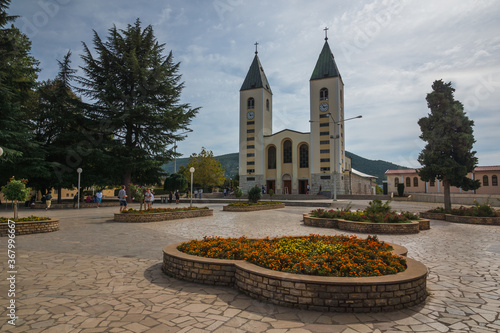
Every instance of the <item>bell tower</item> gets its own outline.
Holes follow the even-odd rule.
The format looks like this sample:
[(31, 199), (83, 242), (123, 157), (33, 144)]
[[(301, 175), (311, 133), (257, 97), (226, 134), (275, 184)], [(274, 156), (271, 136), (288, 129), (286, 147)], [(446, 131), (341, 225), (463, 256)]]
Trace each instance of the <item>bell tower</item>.
[(322, 190), (333, 190), (335, 179), (339, 193), (344, 193), (343, 178), (343, 172), (345, 167), (344, 116), (344, 85), (339, 71), (336, 64), (328, 42), (327, 32), (328, 28), (325, 28), (325, 42), (310, 79), (310, 115), (311, 147), (310, 162), (311, 168), (312, 192), (318, 191), (321, 184)]
[(240, 108), (239, 165), (240, 186), (245, 189), (257, 185), (259, 187), (265, 183), (264, 177), (265, 167), (264, 169), (265, 157), (264, 136), (272, 135), (272, 92), (266, 76), (258, 56), (257, 43), (255, 43), (256, 48), (254, 58), (240, 90)]

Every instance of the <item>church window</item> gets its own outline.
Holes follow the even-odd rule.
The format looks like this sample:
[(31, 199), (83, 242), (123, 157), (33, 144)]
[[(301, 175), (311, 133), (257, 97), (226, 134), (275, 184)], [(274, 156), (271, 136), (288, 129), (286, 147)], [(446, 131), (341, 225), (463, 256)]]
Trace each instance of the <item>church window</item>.
[(255, 145), (247, 145), (247, 149), (254, 149), (255, 147)]
[(302, 144), (299, 149), (299, 167), (302, 168), (308, 168), (309, 166), (308, 162), (309, 160), (309, 156), (308, 147), (306, 144)]
[(322, 167), (321, 166), (320, 171), (330, 171), (330, 167)]
[(253, 137), (247, 137), (247, 141), (253, 141), (256, 139)]
[(247, 157), (253, 157), (256, 155), (253, 153), (247, 153)]
[(326, 132), (320, 132), (320, 135), (329, 135), (329, 131), (324, 131)]
[(414, 177), (413, 180), (413, 185), (414, 187), (418, 187), (418, 177)]
[(330, 124), (326, 122), (324, 123), (320, 123), (320, 127), (328, 127), (329, 125)]
[(485, 175), (484, 174), (483, 179), (482, 185), (485, 186), (489, 186), (489, 180), (487, 175)]
[(326, 144), (330, 144), (331, 143), (327, 140), (322, 140), (321, 142), (320, 140), (320, 145)]
[(398, 187), (399, 183), (399, 179), (397, 176), (394, 180), (394, 184), (396, 188)]
[(247, 133), (253, 133), (256, 131), (253, 129), (247, 129)]
[(290, 140), (286, 140), (283, 144), (283, 163), (292, 163), (292, 143)]
[(248, 160), (247, 165), (255, 165), (255, 162), (253, 161), (249, 161)]
[(327, 118), (330, 116), (327, 114), (320, 114), (319, 118), (321, 119), (322, 118)]
[(276, 147), (272, 146), (268, 148), (268, 169), (276, 169)]
[(411, 179), (412, 178), (408, 177), (406, 179), (406, 187), (411, 187)]
[(253, 121), (247, 121), (247, 125), (253, 125), (256, 123)]
[(255, 107), (255, 102), (254, 98), (250, 97), (247, 101), (247, 109), (254, 109)]
[(324, 159), (320, 159), (320, 162), (330, 162), (330, 158), (322, 158)]
[(266, 110), (269, 111), (270, 109), (270, 103), (268, 98), (266, 101)]
[(320, 100), (328, 100), (328, 89), (326, 88), (322, 88), (320, 91)]
[(255, 169), (247, 169), (247, 172), (248, 174), (255, 173)]
[(493, 175), (492, 178), (492, 186), (498, 186), (498, 179), (496, 175)]
[(330, 149), (324, 149), (320, 150), (320, 152), (321, 154), (326, 153), (330, 153)]

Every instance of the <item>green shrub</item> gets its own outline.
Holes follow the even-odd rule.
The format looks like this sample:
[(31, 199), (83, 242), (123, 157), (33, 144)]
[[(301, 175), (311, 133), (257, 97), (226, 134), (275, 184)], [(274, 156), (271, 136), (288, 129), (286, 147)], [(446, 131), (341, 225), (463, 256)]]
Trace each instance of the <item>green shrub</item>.
[(260, 200), (262, 195), (261, 190), (260, 188), (256, 187), (252, 187), (248, 192), (248, 198), (249, 202), (256, 203)]
[(369, 213), (387, 213), (391, 211), (391, 208), (389, 204), (391, 200), (389, 200), (384, 203), (383, 204), (381, 200), (377, 199), (376, 199), (374, 200), (369, 202), (369, 206), (364, 210), (364, 212)]
[(272, 197), (273, 197), (275, 193), (273, 189), (269, 189), (268, 193), (271, 199), (272, 202)]

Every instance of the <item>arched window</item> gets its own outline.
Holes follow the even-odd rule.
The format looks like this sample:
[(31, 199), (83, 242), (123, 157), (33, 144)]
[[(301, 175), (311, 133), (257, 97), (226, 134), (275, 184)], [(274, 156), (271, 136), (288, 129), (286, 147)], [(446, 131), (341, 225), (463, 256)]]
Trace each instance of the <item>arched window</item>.
[(270, 103), (268, 98), (266, 101), (266, 110), (269, 111), (270, 107)]
[(247, 101), (247, 109), (254, 109), (255, 107), (255, 102), (254, 98), (250, 97)]
[(498, 186), (498, 180), (497, 175), (493, 175), (492, 178), (492, 186)]
[(412, 178), (408, 177), (406, 179), (406, 187), (411, 187), (411, 179)]
[(299, 149), (299, 167), (302, 168), (307, 168), (309, 167), (308, 158), (309, 160), (308, 147), (306, 144), (302, 144)]
[(397, 188), (399, 184), (399, 177), (395, 177), (394, 182), (395, 187)]
[(326, 88), (322, 88), (320, 91), (320, 100), (328, 100), (328, 89)]
[(276, 169), (276, 147), (272, 146), (271, 145), (268, 149), (268, 169)]
[(283, 163), (292, 163), (292, 143), (290, 140), (286, 140), (283, 144)]
[(413, 180), (413, 185), (414, 187), (418, 187), (418, 177), (414, 177)]
[(484, 174), (483, 179), (482, 185), (485, 186), (489, 186), (489, 180), (487, 175), (485, 175)]

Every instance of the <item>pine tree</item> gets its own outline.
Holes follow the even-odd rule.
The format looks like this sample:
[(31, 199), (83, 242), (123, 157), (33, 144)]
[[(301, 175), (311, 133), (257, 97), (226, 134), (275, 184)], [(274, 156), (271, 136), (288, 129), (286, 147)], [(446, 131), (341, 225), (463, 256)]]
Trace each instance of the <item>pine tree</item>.
[(105, 167), (121, 174), (120, 182), (127, 185), (132, 181), (139, 183), (157, 183), (162, 172), (161, 166), (171, 159), (173, 152), (168, 146), (184, 138), (174, 133), (180, 130), (185, 130), (199, 108), (191, 108), (189, 104), (180, 104), (180, 97), (183, 86), (179, 72), (180, 63), (174, 63), (172, 52), (164, 56), (165, 44), (159, 44), (155, 37), (151, 25), (142, 30), (139, 18), (134, 25), (130, 25), (124, 30), (119, 30), (115, 26), (109, 30), (109, 36), (104, 42), (94, 30), (94, 48), (96, 53), (95, 57), (84, 42), (83, 69), (85, 76), (78, 79), (83, 87), (82, 92), (95, 103), (88, 117), (99, 123), (103, 136), (113, 138), (102, 142), (101, 147), (112, 159)]
[(455, 89), (451, 87), (451, 82), (445, 83), (441, 80), (436, 80), (432, 86), (433, 91), (426, 96), (428, 106), (431, 111), (428, 117), (421, 118), (418, 122), (423, 133), (419, 137), (427, 143), (417, 159), (423, 167), (419, 171), (419, 176), (424, 181), (433, 181), (437, 179), (443, 182), (445, 210), (451, 208), (450, 186), (459, 187), (466, 191), (477, 189), (480, 185), (479, 181), (468, 178), (467, 174), (473, 171), (477, 164), (476, 152), (472, 150), (474, 142), (473, 129), (474, 122), (466, 116), (461, 102), (455, 100), (453, 94)]

